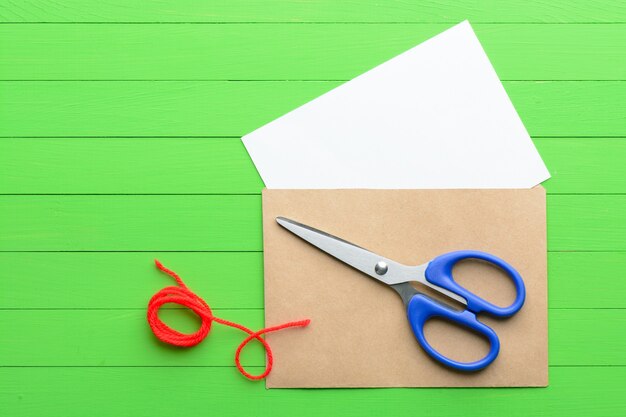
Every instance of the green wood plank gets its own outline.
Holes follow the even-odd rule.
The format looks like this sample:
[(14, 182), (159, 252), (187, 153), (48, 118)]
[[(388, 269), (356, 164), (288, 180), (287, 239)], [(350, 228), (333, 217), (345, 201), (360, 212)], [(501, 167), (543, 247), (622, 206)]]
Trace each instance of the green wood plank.
[[(152, 333), (147, 323), (145, 308), (137, 310), (72, 310), (0, 311), (0, 367), (7, 366), (234, 366), (234, 355), (238, 345), (248, 336), (244, 332), (218, 324), (213, 324), (210, 334), (199, 346), (190, 349), (179, 348), (160, 342)], [(182, 332), (193, 333), (199, 326), (199, 319), (186, 309), (162, 309), (159, 315), (169, 325)], [(254, 330), (263, 328), (263, 310), (213, 310), (216, 316), (240, 323)], [(250, 343), (242, 353), (243, 365), (264, 366), (265, 356), (259, 343)], [(148, 298), (152, 295), (145, 293)]]
[[(0, 311), (0, 366), (225, 366), (233, 366), (234, 351), (247, 335), (243, 332), (215, 324), (209, 337), (200, 345), (191, 349), (180, 349), (159, 342), (151, 332), (145, 318), (145, 309), (135, 310), (26, 310)], [(575, 310), (550, 310), (549, 315), (550, 334), (549, 353), (550, 365), (565, 366), (626, 366), (626, 334), (622, 331), (626, 325), (626, 310)], [(263, 325), (263, 310), (218, 310), (214, 312), (217, 316), (241, 323), (253, 329), (260, 329)], [(178, 330), (190, 333), (198, 329), (199, 321), (188, 310), (162, 310), (161, 317)], [(246, 348), (244, 365), (264, 366), (265, 357), (260, 344)], [(284, 317), (286, 321), (298, 319), (303, 317)]]
[(550, 369), (550, 388), (448, 389), (316, 389), (265, 390), (263, 384), (247, 381), (232, 368), (0, 368), (0, 410), (5, 415), (20, 417), (48, 415), (108, 417), (113, 415), (121, 417), (143, 415), (148, 408), (151, 415), (174, 417), (214, 413), (222, 417), (237, 417), (251, 413), (260, 416), (290, 416), (295, 413), (303, 417), (339, 415), (347, 417), (358, 417), (417, 414), (431, 416), (500, 416), (505, 409), (507, 416), (586, 417), (593, 416), (622, 417), (626, 408), (626, 398), (623, 394), (623, 382), (626, 378), (626, 367), (565, 367)]
[(626, 192), (626, 140), (619, 138), (608, 139), (602, 138), (582, 139), (564, 138), (560, 139), (551, 138), (547, 139), (535, 139), (534, 142), (552, 176), (549, 180), (543, 184), (549, 194), (568, 193), (622, 193)]
[[(262, 250), (261, 225), (261, 198), (257, 195), (137, 196), (109, 195), (105, 196), (0, 196), (0, 251), (258, 251)], [(548, 199), (548, 248), (553, 251), (626, 251), (626, 195), (550, 195)]]
[(190, 139), (186, 138), (166, 139), (143, 138), (137, 139), (77, 139), (57, 138), (49, 139), (20, 138), (0, 140), (0, 193), (65, 193), (113, 193), (136, 194), (167, 193), (260, 193), (264, 185), (239, 138)]
[[(0, 105), (0, 136), (241, 136), (301, 105), (340, 84), (340, 82), (194, 82), (0, 82), (2, 101)], [(536, 136), (626, 136), (626, 117), (622, 109), (626, 91), (626, 82), (504, 82), (504, 85), (531, 135)]]
[[(110, 24), (36, 25), (6, 24), (0, 27), (0, 79), (9, 80), (208, 80), (346, 80), (360, 74), (448, 28), (450, 24), (378, 24), (294, 25), (272, 24), (196, 25), (128, 25)], [(501, 79), (510, 80), (626, 80), (626, 25), (580, 25), (476, 24), (475, 30)]]
[(112, 135), (149, 136), (157, 135), (190, 136), (204, 135), (215, 136), (240, 136), (274, 119), (337, 86), (338, 82), (100, 82), (0, 82), (3, 99), (0, 108), (0, 136), (108, 136)]
[(503, 2), (496, 0), (431, 0), (412, 2), (401, 0), (361, 0), (357, 3), (350, 1), (316, 0), (273, 0), (261, 2), (250, 0), (221, 0), (208, 2), (201, 0), (180, 0), (173, 2), (130, 0), (64, 0), (62, 4), (54, 0), (31, 0), (27, 1), (6, 1), (0, 4), (0, 22), (223, 22), (451, 22), (467, 19), (477, 22), (609, 22), (626, 21), (626, 8), (622, 2), (614, 1), (557, 0), (553, 1), (533, 0), (529, 1), (517, 0)]
[(626, 195), (609, 196), (605, 195), (562, 195), (549, 197), (547, 206), (548, 226), (548, 246), (550, 250), (568, 251), (585, 249), (602, 251), (606, 250), (621, 251), (626, 250)]
[(0, 196), (0, 250), (101, 250), (112, 251), (145, 250), (187, 251), (192, 250), (221, 251), (260, 251), (262, 247), (261, 224), (261, 196), (218, 195), (214, 196), (97, 196)]
[[(65, 138), (16, 138), (0, 140), (0, 194), (160, 194), (259, 193), (264, 186), (239, 138), (215, 138), (203, 139), (177, 138), (173, 139), (137, 138), (116, 139), (100, 138), (69, 139)], [(535, 143), (553, 177), (544, 184), (549, 194), (572, 193), (626, 193), (626, 140), (601, 138), (535, 139)]]
[(97, 253), (89, 252), (84, 253), (0, 253), (0, 262), (7, 291), (0, 291), (0, 309), (44, 308), (63, 309), (144, 309), (152, 295), (162, 288), (175, 284), (173, 279), (156, 269), (153, 260), (158, 259), (168, 267), (178, 272), (192, 290), (203, 297), (213, 309), (232, 308), (263, 308), (263, 253)]
[[(562, 366), (576, 363), (576, 365), (599, 365), (610, 366), (615, 365), (626, 366), (626, 335), (623, 330), (626, 329), (626, 310), (586, 310), (550, 310), (549, 315), (549, 364)], [(587, 353), (583, 352), (583, 346)]]
[[(622, 279), (623, 273), (626, 268), (626, 253), (622, 252), (605, 253), (599, 252), (586, 253), (582, 252), (550, 252), (548, 256), (549, 300), (549, 308), (626, 308), (626, 300), (623, 296), (626, 292), (626, 280)], [(606, 280), (607, 285), (597, 285), (600, 280)]]
[[(209, 302), (212, 308), (263, 308), (263, 272), (262, 253), (84, 253), (0, 253), (0, 262), (5, 280), (5, 291), (0, 291), (0, 309), (144, 309), (151, 294), (164, 287), (172, 284), (172, 280), (154, 268), (152, 261), (155, 257), (179, 273), (191, 288)], [(626, 281), (622, 277), (626, 264), (626, 253), (578, 252), (549, 252), (548, 257), (549, 295), (549, 308), (626, 308)], [(594, 285), (601, 276), (605, 285)]]

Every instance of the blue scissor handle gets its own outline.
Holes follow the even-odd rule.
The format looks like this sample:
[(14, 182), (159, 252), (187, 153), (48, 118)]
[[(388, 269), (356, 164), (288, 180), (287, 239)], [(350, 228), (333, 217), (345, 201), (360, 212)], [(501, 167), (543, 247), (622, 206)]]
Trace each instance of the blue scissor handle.
[[(418, 341), (425, 351), (432, 357), (443, 364), (455, 369), (462, 371), (477, 371), (484, 368), (494, 361), (499, 352), (500, 345), (499, 340), (495, 332), (490, 328), (476, 319), (475, 314), (470, 311), (466, 310), (459, 312), (452, 309), (431, 299), (427, 296), (422, 294), (416, 294), (410, 299), (407, 309), (407, 315), (413, 331)], [(458, 324), (486, 337), (490, 344), (490, 352), (483, 358), (474, 362), (461, 362), (450, 359), (446, 357), (434, 349), (427, 341), (424, 334), (424, 323), (431, 318), (441, 318)]]
[[(479, 251), (463, 250), (448, 253), (441, 255), (430, 261), (425, 272), (425, 277), (427, 281), (450, 291), (466, 299), (467, 303), (467, 310), (476, 314), (481, 312), (485, 312), (496, 317), (508, 317), (514, 314), (521, 309), (525, 299), (525, 287), (521, 276), (513, 267), (503, 260), (491, 254)], [(459, 285), (455, 281), (452, 274), (452, 270), (455, 264), (463, 259), (477, 259), (486, 261), (495, 265), (504, 270), (512, 280), (515, 286), (517, 294), (514, 302), (509, 307), (500, 307), (493, 304), (472, 293)]]

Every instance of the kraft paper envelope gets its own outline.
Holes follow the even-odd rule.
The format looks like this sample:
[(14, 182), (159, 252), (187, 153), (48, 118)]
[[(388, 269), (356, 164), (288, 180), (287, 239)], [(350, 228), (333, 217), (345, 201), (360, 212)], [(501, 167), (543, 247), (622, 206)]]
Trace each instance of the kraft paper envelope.
[[(541, 186), (532, 189), (468, 190), (263, 190), (263, 209), (265, 272), (265, 312), (267, 325), (308, 317), (312, 322), (307, 328), (268, 334), (267, 339), (274, 352), (274, 369), (267, 379), (267, 387), (335, 387), (546, 386), (548, 381), (546, 236), (545, 191)], [(500, 338), (501, 348), (498, 358), (485, 370), (474, 373), (455, 372), (433, 361), (419, 346), (410, 328), (402, 301), (394, 291), (326, 254), (282, 228), (275, 221), (276, 216), (284, 216), (315, 227), (407, 265), (418, 265), (448, 251), (471, 249), (486, 251), (503, 258), (518, 270), (524, 279), (527, 295), (523, 308), (511, 318), (500, 320), (480, 315), (479, 319), (493, 328)], [(507, 305), (515, 298), (513, 285), (500, 270), (477, 261), (464, 261), (453, 270), (456, 280), (472, 291), (498, 305)], [(451, 358), (467, 361), (475, 360), (487, 353), (487, 342), (474, 334), (436, 320), (426, 324), (426, 336), (432, 345)]]

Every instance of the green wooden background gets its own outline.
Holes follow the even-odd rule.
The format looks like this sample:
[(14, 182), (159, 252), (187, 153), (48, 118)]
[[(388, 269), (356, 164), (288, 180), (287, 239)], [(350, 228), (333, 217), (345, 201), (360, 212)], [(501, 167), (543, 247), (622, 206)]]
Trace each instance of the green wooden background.
[[(446, 416), (626, 416), (626, 10), (624, 1), (594, 0), (455, 0), (426, 1), (250, 0), (4, 0), (0, 2), (0, 388), (0, 416), (239, 416), (243, 415), (360, 416), (403, 415)], [(263, 323), (260, 179), (240, 141), (240, 136), (466, 18), (470, 20), (553, 176), (548, 182), (550, 387), (545, 389), (438, 389), (270, 390), (240, 377), (232, 363), (233, 352), (243, 335), (219, 325), (200, 347), (181, 351), (156, 342), (144, 320), (148, 297), (171, 281), (153, 268), (155, 256), (180, 273), (222, 316), (259, 328)], [(167, 320), (189, 331), (197, 322), (182, 310), (167, 310)], [(256, 373), (263, 368), (263, 352), (257, 345), (244, 354), (244, 362)]]

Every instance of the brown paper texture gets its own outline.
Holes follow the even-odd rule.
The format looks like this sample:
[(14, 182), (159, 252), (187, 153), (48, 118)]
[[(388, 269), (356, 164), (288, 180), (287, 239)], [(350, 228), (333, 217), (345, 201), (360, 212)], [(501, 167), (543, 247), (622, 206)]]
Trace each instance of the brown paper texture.
[[(263, 190), (263, 207), (265, 279), (265, 325), (275, 325), (288, 320), (311, 318), (308, 328), (287, 330), (266, 335), (274, 354), (274, 367), (266, 382), (268, 388), (294, 387), (415, 387), (544, 386), (548, 384), (546, 228), (545, 191), (541, 186), (526, 190)], [(402, 301), (396, 292), (326, 254), (279, 226), (275, 221), (276, 216), (284, 216), (327, 232), (406, 265), (420, 265), (445, 252), (469, 249), (489, 252), (504, 259), (519, 271), (524, 280), (527, 294), (523, 308), (513, 317), (502, 320), (480, 315), (479, 319), (494, 329), (502, 344), (498, 358), (484, 370), (474, 373), (460, 373), (442, 366), (423, 351), (412, 333)], [(462, 261), (453, 271), (456, 280), (467, 288), (497, 305), (505, 306), (512, 302), (515, 294), (513, 285), (499, 269), (477, 261)], [(476, 335), (445, 322), (433, 320), (426, 325), (426, 337), (433, 346), (451, 358), (466, 361), (475, 360), (487, 354), (488, 344)]]

